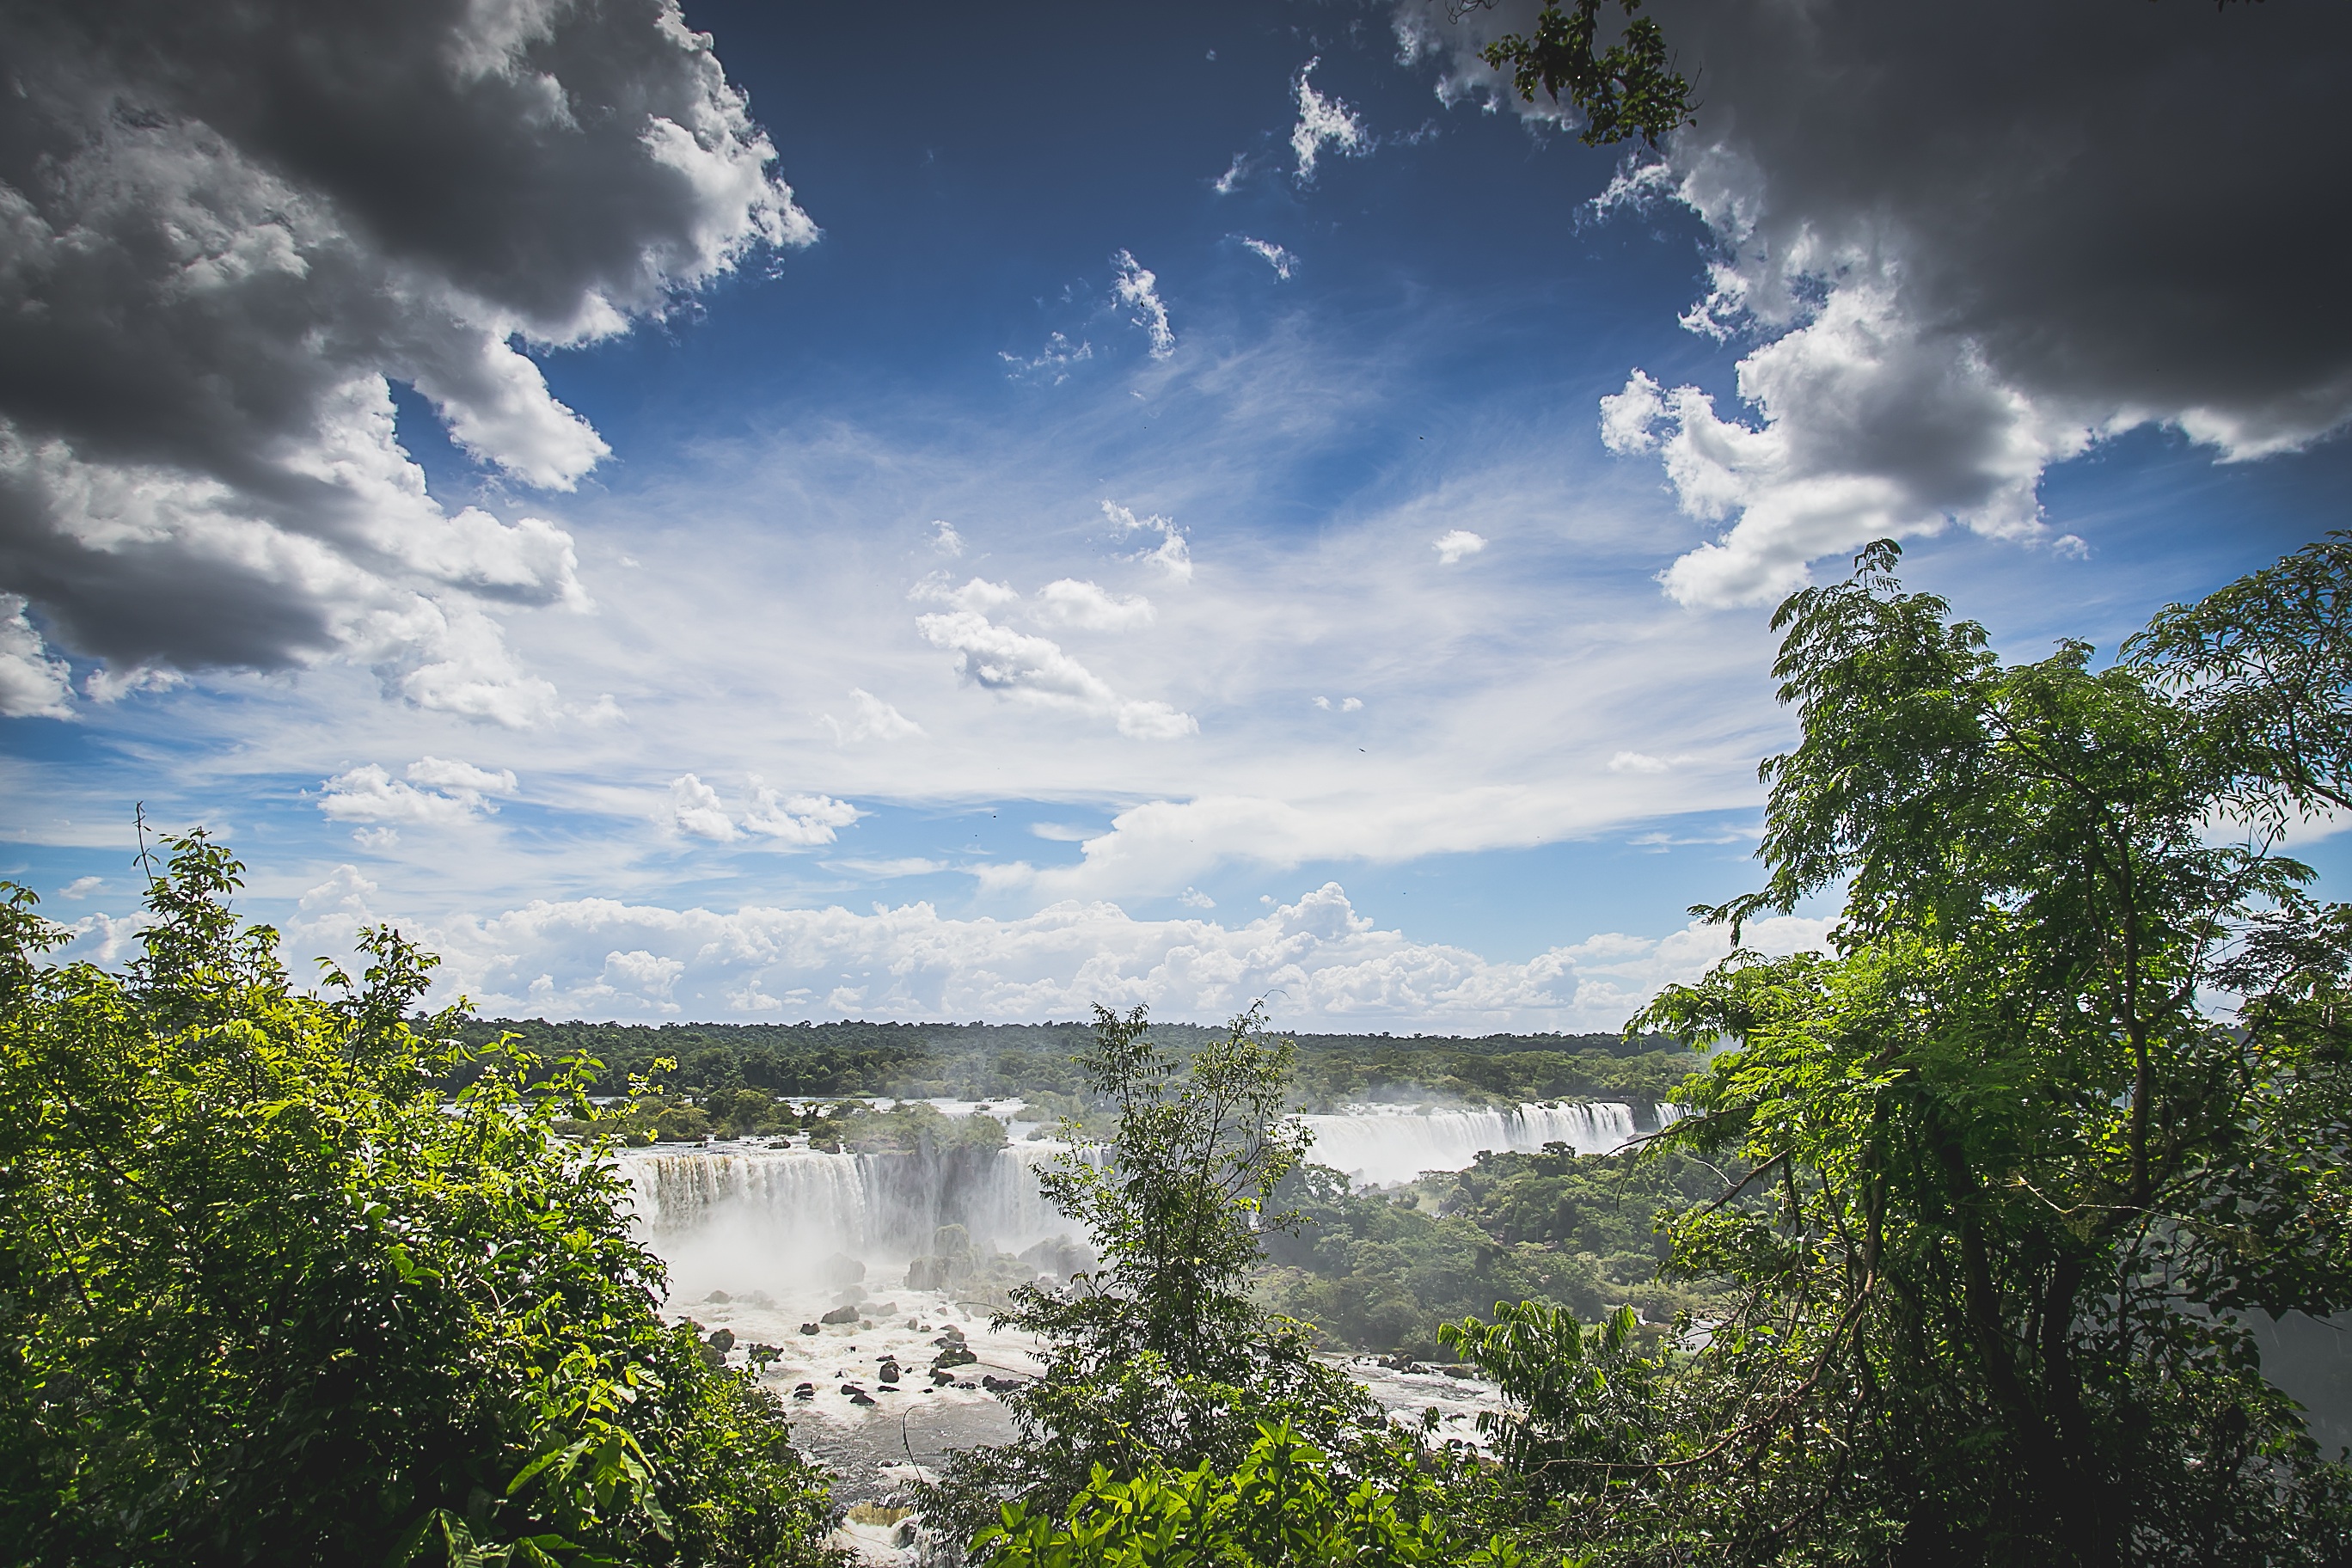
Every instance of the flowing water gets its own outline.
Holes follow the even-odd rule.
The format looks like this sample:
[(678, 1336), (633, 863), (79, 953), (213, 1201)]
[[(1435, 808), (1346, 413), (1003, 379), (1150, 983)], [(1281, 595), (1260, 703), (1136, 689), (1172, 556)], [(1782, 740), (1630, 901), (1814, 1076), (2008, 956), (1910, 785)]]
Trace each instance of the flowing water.
[[(1010, 1420), (979, 1377), (1034, 1375), (1033, 1345), (989, 1327), (990, 1305), (969, 1282), (939, 1289), (918, 1263), (940, 1246), (942, 1229), (976, 1257), (1027, 1253), (1026, 1269), (997, 1256), (993, 1287), (1073, 1266), (1058, 1244), (1074, 1227), (1043, 1199), (1036, 1173), (1066, 1146), (1043, 1138), (989, 1148), (954, 1142), (904, 1151), (827, 1152), (792, 1143), (750, 1142), (624, 1151), (618, 1156), (644, 1239), (670, 1267), (669, 1310), (738, 1335), (737, 1361), (753, 1342), (782, 1348), (765, 1375), (791, 1407), (797, 1441), (839, 1474), (836, 1496), (845, 1502), (881, 1497), (894, 1480), (956, 1448), (1006, 1437)], [(1344, 1172), (1358, 1184), (1387, 1184), (1472, 1164), (1482, 1151), (1534, 1151), (1557, 1142), (1583, 1153), (1607, 1152), (1672, 1119), (1673, 1110), (1604, 1103), (1477, 1110), (1361, 1107), (1297, 1119), (1316, 1136), (1308, 1159)], [(1453, 1435), (1494, 1397), (1485, 1384), (1365, 1366), (1360, 1374), (1378, 1400), (1404, 1411), (1437, 1405)], [(979, 1359), (945, 1385), (922, 1373), (951, 1324)], [(883, 1384), (877, 1373), (887, 1356), (908, 1369), (900, 1384)], [(893, 1555), (862, 1537), (852, 1543), (871, 1559)], [(820, 1319), (846, 1306), (856, 1315), (829, 1325)], [(940, 1104), (950, 1114), (969, 1114), (972, 1106)]]

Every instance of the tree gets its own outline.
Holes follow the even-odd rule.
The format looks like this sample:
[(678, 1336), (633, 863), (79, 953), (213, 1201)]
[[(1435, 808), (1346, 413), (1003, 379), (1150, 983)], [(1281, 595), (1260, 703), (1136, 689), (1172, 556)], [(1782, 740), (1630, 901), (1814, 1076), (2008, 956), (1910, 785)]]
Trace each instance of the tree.
[(1798, 749), (1769, 762), (1765, 888), (1706, 913), (1729, 924), (1842, 888), (1835, 952), (1770, 962), (1739, 952), (1696, 985), (1671, 988), (1633, 1025), (1726, 1047), (1682, 1091), (1692, 1113), (1656, 1142), (1745, 1167), (1719, 1200), (1672, 1217), (1672, 1269), (1736, 1280), (1745, 1300), (1668, 1383), (1678, 1404), (1618, 1524), (1706, 1521), (1729, 1560), (2276, 1563), (2338, 1561), (2352, 1543), (2346, 1471), (2319, 1460), (2290, 1401), (2265, 1384), (2240, 1312), (2352, 1306), (2346, 1012), (2352, 912), (2308, 898), (2309, 869), (2277, 852), (2277, 829), (2294, 809), (2341, 792), (2352, 643), (2335, 616), (2348, 559), (2340, 539), (2158, 621), (2125, 661), (2099, 670), (2078, 642), (2037, 663), (2006, 667), (1937, 597), (1901, 591), (1891, 542), (1865, 550), (1850, 582), (1803, 590), (1780, 607), (1780, 693), (1801, 721)]
[(2189, 607), (2173, 606), (2105, 670), (2075, 642), (2039, 663), (2006, 667), (1938, 598), (1902, 591), (1891, 542), (1865, 550), (1852, 581), (1802, 591), (1780, 609), (1781, 694), (1801, 721), (1797, 750), (1769, 761), (1765, 888), (1706, 913), (1731, 925), (1833, 888), (1844, 900), (1831, 952), (1769, 962), (1742, 951), (1630, 1023), (1719, 1047), (1679, 1093), (1691, 1112), (1652, 1142), (1731, 1166), (1716, 1198), (1664, 1215), (1671, 1274), (1727, 1289), (1734, 1305), (1656, 1356), (1637, 1356), (1626, 1318), (1594, 1332), (1538, 1308), (1506, 1309), (1450, 1336), (1501, 1382), (1514, 1412), (1498, 1426), (1525, 1529), (1573, 1538), (1612, 1562), (2336, 1563), (2352, 1552), (2352, 1485), (2314, 1450), (2293, 1404), (2263, 1382), (2243, 1310), (2330, 1312), (2352, 1302), (2352, 1075), (2342, 1017), (2352, 962), (2352, 912), (2308, 898), (2309, 870), (2275, 851), (2285, 822), (2343, 789), (2352, 644), (2337, 616), (2352, 557), (2338, 538)]
[[(322, 994), (295, 991), (276, 958), (277, 932), (238, 923), (228, 907), (242, 868), (202, 832), (167, 842), (169, 867), (151, 881), (141, 954), (123, 974), (44, 961), (66, 933), (37, 917), (30, 891), (9, 885), (0, 910), (0, 1552), (9, 1563), (822, 1563), (828, 1509), (823, 1479), (793, 1453), (781, 1407), (743, 1373), (711, 1365), (694, 1331), (659, 1321), (660, 1264), (630, 1238), (625, 1197), (609, 1163), (553, 1136), (558, 1115), (584, 1112), (593, 1061), (543, 1062), (508, 1043), (472, 1051), (449, 1042), (457, 1015), (411, 1021), (435, 961), (388, 928), (366, 932), (363, 976), (327, 968)], [(452, 1104), (431, 1086), (461, 1067), (472, 1080)]]
[(1087, 1228), (1104, 1264), (1059, 1292), (1024, 1287), (1001, 1321), (1039, 1336), (1045, 1373), (1005, 1398), (1020, 1431), (1014, 1443), (958, 1454), (924, 1501), (933, 1523), (964, 1539), (997, 1520), (1000, 1506), (1019, 1499), (1032, 1517), (1054, 1515), (1104, 1484), (1202, 1466), (1230, 1475), (1267, 1427), (1292, 1430), (1301, 1441), (1344, 1456), (1385, 1438), (1386, 1422), (1360, 1386), (1313, 1359), (1307, 1326), (1268, 1315), (1250, 1296), (1249, 1273), (1261, 1258), (1261, 1228), (1280, 1222), (1268, 1202), (1304, 1149), (1307, 1135), (1284, 1115), (1292, 1048), (1262, 1039), (1260, 1012), (1236, 1018), (1225, 1035), (1181, 1061), (1151, 1040), (1142, 1007), (1122, 1016), (1097, 1006), (1094, 1047), (1082, 1060), (1092, 1091), (1115, 1108), (1117, 1129), (1108, 1146), (1076, 1145), (1040, 1178), (1048, 1199)]
[(1357, 1563), (1458, 1568), (1514, 1568), (1523, 1559), (1509, 1541), (1475, 1536), (1444, 1506), (1441, 1487), (1409, 1463), (1392, 1465), (1383, 1475), (1354, 1477), (1285, 1426), (1262, 1426), (1239, 1464), (1227, 1474), (1207, 1460), (1186, 1471), (1151, 1463), (1131, 1479), (1118, 1479), (1098, 1468), (1059, 1519), (1015, 1502), (974, 1545), (990, 1568), (1156, 1568), (1212, 1563), (1240, 1568), (1338, 1568)]
[[(1694, 121), (1690, 84), (1674, 69), (1663, 33), (1654, 20), (1638, 16), (1643, 0), (1617, 0), (1627, 21), (1622, 37), (1604, 50), (1596, 50), (1601, 0), (1570, 0), (1565, 10), (1556, 0), (1547, 0), (1531, 36), (1507, 35), (1482, 50), (1482, 58), (1494, 68), (1512, 68), (1514, 87), (1523, 100), (1533, 102), (1538, 90), (1580, 111), (1586, 121), (1579, 139), (1588, 146), (1612, 144), (1638, 134), (1654, 150), (1662, 137)], [(1496, 0), (1454, 0), (1449, 11), (1457, 20), (1474, 8), (1491, 8)]]

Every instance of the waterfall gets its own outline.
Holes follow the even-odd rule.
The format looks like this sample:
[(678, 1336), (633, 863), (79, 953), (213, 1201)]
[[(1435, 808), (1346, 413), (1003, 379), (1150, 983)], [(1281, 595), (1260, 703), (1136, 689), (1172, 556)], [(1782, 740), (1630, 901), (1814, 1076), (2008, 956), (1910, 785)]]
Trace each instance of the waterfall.
[[(1044, 1200), (1036, 1171), (1066, 1146), (1044, 1140), (993, 1147), (950, 1143), (902, 1150), (824, 1152), (800, 1146), (730, 1145), (630, 1149), (616, 1154), (645, 1240), (688, 1279), (761, 1282), (787, 1295), (838, 1286), (843, 1257), (877, 1266), (874, 1278), (896, 1279), (910, 1260), (927, 1254), (939, 1226), (961, 1226), (977, 1247), (1015, 1253), (1076, 1228)], [(1362, 1105), (1295, 1119), (1315, 1135), (1307, 1159), (1341, 1171), (1359, 1185), (1408, 1182), (1423, 1172), (1465, 1169), (1484, 1151), (1532, 1152), (1556, 1142), (1582, 1153), (1605, 1152), (1675, 1118), (1675, 1107), (1651, 1107), (1641, 1125), (1628, 1104), (1604, 1102), (1474, 1110), (1421, 1110)]]
[[(1411, 1180), (1424, 1171), (1454, 1171), (1468, 1167), (1481, 1152), (1537, 1152), (1550, 1142), (1565, 1143), (1580, 1154), (1605, 1152), (1619, 1148), (1640, 1132), (1633, 1108), (1621, 1102), (1556, 1105), (1526, 1104), (1506, 1110), (1413, 1110), (1394, 1107), (1356, 1106), (1336, 1114), (1304, 1114), (1296, 1120), (1315, 1134), (1307, 1160), (1343, 1172), (1357, 1184), (1389, 1184)], [(1654, 1108), (1651, 1125), (1660, 1127), (1672, 1120), (1671, 1108)]]
[(1071, 1227), (1043, 1198), (1034, 1170), (1061, 1146), (1039, 1142), (992, 1149), (964, 1147), (831, 1153), (798, 1147), (624, 1151), (618, 1158), (648, 1240), (657, 1244), (721, 1226), (740, 1234), (743, 1243), (822, 1257), (829, 1253), (903, 1258), (923, 1252), (939, 1226), (962, 1225), (975, 1241), (1013, 1251)]

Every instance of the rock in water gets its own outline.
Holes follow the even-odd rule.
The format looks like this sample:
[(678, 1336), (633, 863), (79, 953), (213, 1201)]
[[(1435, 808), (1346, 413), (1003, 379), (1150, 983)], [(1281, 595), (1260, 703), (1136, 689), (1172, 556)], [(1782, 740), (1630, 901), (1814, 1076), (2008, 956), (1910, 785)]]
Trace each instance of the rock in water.
[(835, 1325), (856, 1323), (859, 1319), (859, 1311), (856, 1306), (843, 1306), (823, 1314), (820, 1320), (822, 1324)]
[(815, 1335), (821, 1333), (822, 1330), (820, 1323), (812, 1321), (803, 1323), (800, 1326), (799, 1332), (803, 1335)]

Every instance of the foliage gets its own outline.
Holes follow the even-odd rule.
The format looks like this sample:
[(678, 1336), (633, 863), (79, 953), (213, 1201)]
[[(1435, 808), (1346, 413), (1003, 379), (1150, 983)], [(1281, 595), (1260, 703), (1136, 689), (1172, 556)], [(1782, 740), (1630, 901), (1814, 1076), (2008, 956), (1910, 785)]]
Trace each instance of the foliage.
[(1359, 1563), (1462, 1565), (1465, 1568), (1516, 1568), (1520, 1555), (1507, 1542), (1470, 1538), (1457, 1527), (1444, 1496), (1401, 1451), (1376, 1476), (1353, 1477), (1286, 1426), (1262, 1426), (1240, 1463), (1228, 1472), (1205, 1462), (1186, 1471), (1152, 1463), (1125, 1480), (1098, 1467), (1059, 1519), (1019, 1502), (1005, 1505), (999, 1523), (974, 1542), (975, 1554), (992, 1568), (1158, 1568), (1197, 1563), (1302, 1568)]
[[(2249, 738), (2213, 648), (2301, 674), (2291, 694), (2305, 714), (2342, 715), (2351, 659), (2334, 622), (2265, 616), (2260, 581), (2165, 618), (2130, 662), (2095, 670), (2080, 643), (2038, 663), (2006, 667), (1936, 597), (1902, 592), (1885, 542), (1865, 552), (1851, 582), (1801, 592), (1780, 611), (1781, 692), (1802, 723), (1799, 748), (1769, 763), (1765, 889), (1712, 912), (1731, 922), (1842, 886), (1838, 952), (1769, 962), (1738, 952), (1696, 985), (1670, 988), (1637, 1023), (1691, 1041), (1730, 1040), (1679, 1095), (1693, 1112), (1657, 1142), (1734, 1164), (1723, 1198), (1674, 1218), (1669, 1272), (1730, 1280), (1738, 1299), (1689, 1353), (1605, 1373), (1577, 1397), (1575, 1421), (1620, 1398), (1652, 1404), (1644, 1468), (1578, 1459), (1562, 1509), (1634, 1561), (1697, 1532), (1724, 1561), (1858, 1561), (1898, 1553), (1999, 1562), (2326, 1562), (2348, 1550), (2347, 1473), (2319, 1461), (2291, 1403), (2263, 1381), (2242, 1310), (2334, 1311), (2352, 1302), (2352, 1233), (2345, 1229), (2347, 1064), (2338, 1011), (2352, 963), (2352, 919), (2304, 895), (2308, 870), (2277, 853), (2266, 827), (2340, 774), (2325, 750)], [(2206, 1011), (2214, 994), (2242, 998), (2235, 1026)], [(2252, 836), (2231, 843), (2212, 826), (2234, 819)], [(1558, 1412), (1538, 1424), (1569, 1439)]]
[(1625, 1303), (1660, 1323), (1682, 1310), (1717, 1309), (1719, 1296), (1709, 1281), (1657, 1278), (1668, 1248), (1654, 1222), (1662, 1210), (1687, 1207), (1712, 1195), (1719, 1183), (1713, 1168), (1684, 1153), (1578, 1155), (1562, 1143), (1532, 1152), (1484, 1152), (1464, 1172), (1430, 1173), (1404, 1189), (1351, 1192), (1338, 1173), (1306, 1165), (1286, 1179), (1276, 1201), (1297, 1224), (1265, 1237), (1269, 1268), (1260, 1272), (1260, 1291), (1276, 1310), (1307, 1321), (1339, 1345), (1428, 1358), (1441, 1354), (1439, 1326), (1501, 1301), (1536, 1300), (1563, 1307), (1590, 1321)]
[[(667, 1101), (710, 1110), (714, 1131), (784, 1131), (793, 1100), (855, 1095), (1026, 1100), (1031, 1116), (1085, 1118), (1101, 1104), (1089, 1101), (1083, 1061), (1092, 1038), (1091, 1027), (1067, 1022), (1030, 1025), (835, 1023), (784, 1025), (578, 1023), (528, 1020), (459, 1021), (457, 1037), (481, 1046), (509, 1033), (541, 1057), (589, 1056), (603, 1062), (590, 1092), (616, 1094), (664, 1061)], [(1382, 1034), (1296, 1036), (1290, 1094), (1293, 1108), (1328, 1109), (1350, 1100), (1413, 1100), (1497, 1105), (1568, 1097), (1655, 1102), (1695, 1065), (1677, 1044), (1654, 1036), (1631, 1038), (1615, 1034), (1397, 1037)], [(1152, 1038), (1172, 1053), (1185, 1054), (1217, 1042), (1219, 1032), (1197, 1025), (1151, 1025)], [(746, 1092), (758, 1096), (759, 1117), (750, 1119), (720, 1110)], [(450, 1077), (453, 1088), (469, 1069), (461, 1065)]]
[[(741, 1373), (709, 1366), (693, 1332), (658, 1321), (659, 1264), (629, 1239), (623, 1193), (609, 1167), (551, 1135), (560, 1112), (584, 1113), (589, 1062), (546, 1064), (509, 1042), (471, 1049), (443, 1041), (455, 1016), (408, 1022), (434, 961), (387, 928), (365, 934), (371, 963), (359, 980), (328, 968), (322, 994), (296, 992), (275, 958), (276, 932), (237, 924), (228, 907), (241, 868), (202, 833), (169, 842), (169, 868), (151, 882), (142, 953), (121, 975), (42, 961), (64, 933), (35, 916), (29, 891), (9, 889), (0, 922), (0, 1556), (12, 1563), (478, 1562), (481, 1563), (818, 1563), (827, 1510), (823, 1481), (793, 1453), (780, 1407)], [(431, 1084), (461, 1065), (472, 1082), (452, 1105)]]
[[(1663, 32), (1654, 20), (1637, 16), (1643, 0), (1617, 0), (1627, 22), (1621, 38), (1604, 50), (1595, 50), (1602, 0), (1570, 0), (1566, 9), (1556, 0), (1547, 0), (1532, 36), (1508, 35), (1486, 47), (1481, 56), (1492, 68), (1514, 69), (1514, 86), (1523, 100), (1533, 101), (1537, 90), (1581, 110), (1587, 122), (1579, 138), (1589, 147), (1614, 143), (1637, 134), (1654, 149), (1661, 137), (1693, 121), (1690, 85), (1673, 67)], [(1494, 5), (1494, 0), (1456, 0), (1454, 15)]]
[(1386, 1427), (1361, 1388), (1313, 1358), (1305, 1326), (1267, 1317), (1248, 1289), (1272, 1195), (1295, 1162), (1306, 1135), (1283, 1116), (1290, 1047), (1263, 1040), (1255, 1011), (1236, 1020), (1223, 1037), (1181, 1063), (1150, 1038), (1141, 1008), (1123, 1017), (1098, 1008), (1096, 1046), (1086, 1060), (1091, 1089), (1117, 1107), (1117, 1131), (1108, 1146), (1075, 1147), (1041, 1177), (1048, 1199), (1086, 1227), (1105, 1265), (1058, 1291), (1025, 1287), (999, 1321), (1039, 1337), (1044, 1373), (1004, 1397), (1019, 1430), (1015, 1442), (959, 1454), (925, 1500), (928, 1513), (952, 1534), (967, 1538), (1016, 1499), (1036, 1514), (1058, 1512), (1087, 1489), (1098, 1468), (1115, 1481), (1133, 1481), (1157, 1467), (1209, 1467), (1224, 1475), (1242, 1463), (1262, 1424), (1288, 1424), (1307, 1440), (1347, 1453)]

